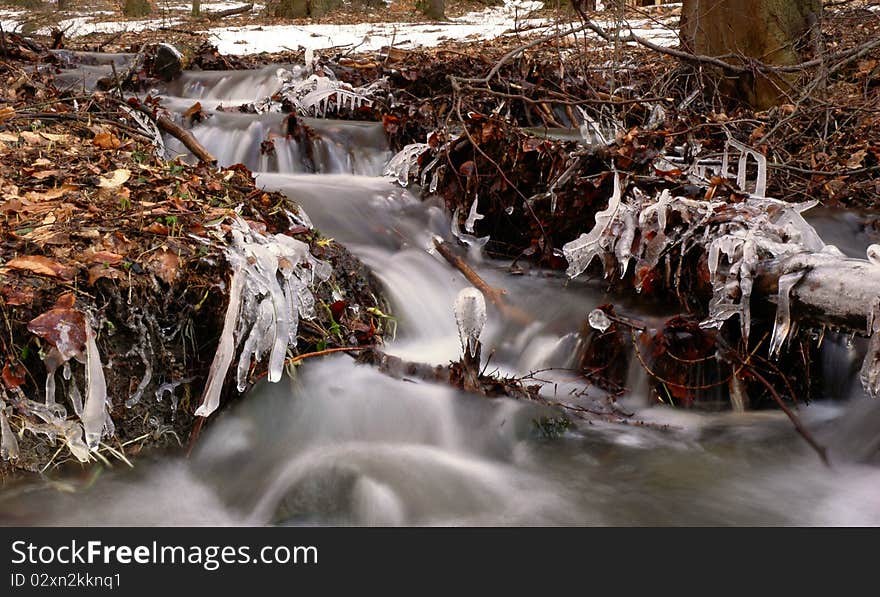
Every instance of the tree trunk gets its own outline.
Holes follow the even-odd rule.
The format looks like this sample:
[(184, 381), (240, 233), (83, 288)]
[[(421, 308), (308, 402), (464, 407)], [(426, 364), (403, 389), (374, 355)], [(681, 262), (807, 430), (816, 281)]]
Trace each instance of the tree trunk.
[(269, 11), (272, 16), (280, 18), (301, 18), (309, 16), (314, 17), (322, 16), (342, 5), (342, 0), (276, 0), (269, 5)]
[(196, 17), (200, 16), (201, 12), (201, 0), (192, 0), (191, 16)]
[(150, 0), (124, 0), (122, 12), (124, 16), (131, 17), (138, 17), (150, 15), (153, 8)]
[(446, 20), (445, 13), (445, 0), (420, 0), (417, 5), (424, 15), (431, 20)]
[[(681, 41), (683, 46), (696, 54), (722, 58), (734, 64), (744, 64), (750, 59), (776, 65), (792, 65), (802, 61), (801, 49), (810, 43), (809, 31), (818, 21), (822, 9), (820, 0), (684, 0), (681, 19)], [(761, 109), (780, 103), (796, 82), (793, 76), (756, 73), (733, 77), (727, 74), (719, 79), (719, 89), (725, 94)]]

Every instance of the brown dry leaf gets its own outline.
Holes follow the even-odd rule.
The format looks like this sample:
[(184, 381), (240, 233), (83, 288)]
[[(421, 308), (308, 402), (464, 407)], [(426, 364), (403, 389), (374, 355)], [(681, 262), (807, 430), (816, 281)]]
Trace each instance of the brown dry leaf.
[(0, 132), (0, 141), (7, 143), (17, 143), (19, 139), (18, 134), (9, 132)]
[(85, 253), (85, 262), (89, 264), (98, 264), (112, 266), (119, 265), (123, 260), (123, 256), (112, 252), (101, 250), (89, 251)]
[[(872, 72), (876, 68), (878, 64), (877, 60), (869, 59), (871, 60), (862, 60), (858, 62), (858, 75), (864, 76)], [(2, 122), (1, 118), (0, 122)]]
[(70, 237), (68, 233), (56, 230), (54, 226), (50, 225), (46, 225), (37, 227), (30, 232), (26, 234), (21, 235), (21, 237), (30, 241), (39, 246), (50, 245), (67, 245), (70, 241)]
[(155, 253), (150, 260), (148, 266), (151, 272), (170, 285), (174, 282), (178, 274), (180, 263), (178, 255), (173, 252), (163, 248)]
[(37, 255), (29, 255), (15, 258), (6, 263), (5, 269), (12, 269), (31, 272), (35, 274), (70, 280), (74, 277), (75, 273), (72, 268), (64, 266), (56, 261), (46, 257)]
[(67, 141), (70, 137), (66, 134), (55, 134), (44, 132), (39, 132), (40, 136), (41, 136), (47, 140), (54, 142), (62, 142)]
[(53, 177), (60, 177), (63, 175), (63, 171), (59, 169), (53, 169), (51, 170), (45, 170), (36, 172), (32, 174), (32, 177), (38, 180), (42, 180), (46, 178)]
[(101, 176), (99, 179), (98, 187), (109, 189), (116, 189), (130, 179), (131, 171), (125, 168), (121, 168), (113, 171), (109, 178)]
[(97, 134), (96, 134), (93, 140), (93, 144), (99, 148), (106, 150), (117, 149), (121, 146), (121, 142), (118, 137), (109, 132), (102, 132)]
[(70, 184), (65, 184), (60, 187), (54, 188), (44, 193), (33, 191), (26, 193), (25, 198), (34, 201), (44, 201), (57, 199), (69, 192), (74, 191), (78, 188), (74, 185)]
[(852, 154), (846, 163), (847, 168), (852, 169), (856, 169), (861, 167), (864, 159), (868, 153), (864, 148)]
[(196, 102), (189, 108), (184, 112), (183, 116), (186, 118), (190, 118), (196, 115), (202, 111), (202, 106), (200, 102)]
[(34, 287), (22, 285), (20, 281), (14, 280), (12, 284), (0, 285), (0, 293), (4, 298), (7, 305), (12, 306), (30, 305), (33, 301), (35, 297), (35, 291)]
[(27, 327), (30, 332), (44, 339), (57, 348), (62, 356), (69, 359), (81, 353), (86, 343), (85, 320), (83, 314), (69, 306), (69, 299), (62, 295), (55, 307), (40, 315), (29, 322)]
[(158, 222), (154, 222), (142, 229), (147, 232), (159, 235), (168, 235), (169, 231), (168, 227)]
[(15, 109), (10, 106), (5, 106), (7, 107), (0, 108), (0, 124), (1, 124), (16, 114)]
[(2, 379), (7, 388), (12, 389), (21, 386), (25, 381), (26, 370), (20, 364), (16, 365), (8, 361), (7, 362), (2, 369)]
[(124, 274), (115, 268), (107, 266), (101, 264), (97, 264), (90, 267), (88, 271), (88, 285), (93, 286), (96, 281), (102, 278), (117, 279), (124, 279)]

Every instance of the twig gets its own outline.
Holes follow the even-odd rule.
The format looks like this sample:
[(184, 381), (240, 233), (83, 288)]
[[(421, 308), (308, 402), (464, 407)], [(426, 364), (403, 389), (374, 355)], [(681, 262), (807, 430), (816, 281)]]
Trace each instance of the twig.
[(447, 262), (461, 272), (463, 276), (487, 298), (499, 311), (505, 317), (524, 325), (532, 323), (533, 319), (528, 313), (516, 307), (509, 305), (503, 298), (505, 291), (491, 286), (482, 279), (463, 259), (452, 252), (445, 242), (439, 239), (434, 239), (434, 246)]

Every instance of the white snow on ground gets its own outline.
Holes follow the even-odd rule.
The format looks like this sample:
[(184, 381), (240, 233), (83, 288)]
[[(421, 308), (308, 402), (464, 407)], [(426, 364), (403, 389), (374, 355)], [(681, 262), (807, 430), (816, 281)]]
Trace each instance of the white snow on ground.
[[(237, 55), (294, 50), (300, 48), (323, 49), (333, 47), (346, 47), (360, 51), (377, 50), (385, 46), (404, 48), (431, 47), (447, 40), (479, 40), (520, 33), (531, 35), (548, 33), (557, 26), (561, 29), (569, 25), (551, 23), (544, 19), (527, 19), (522, 17), (543, 6), (542, 2), (527, 0), (505, 0), (503, 5), (464, 15), (446, 22), (422, 23), (367, 23), (347, 25), (323, 24), (227, 27), (212, 28), (207, 31), (221, 53)], [(58, 25), (70, 38), (96, 33), (134, 32), (177, 25), (182, 20), (168, 17), (135, 21), (115, 21), (108, 18), (112, 13), (99, 11), (62, 20)], [(633, 19), (627, 25), (635, 34), (663, 46), (677, 45), (677, 18), (661, 22), (646, 19)], [(24, 11), (0, 11), (0, 23), (7, 32), (15, 30), (26, 15)], [(232, 2), (206, 2), (201, 5), (205, 11), (220, 10), (242, 5), (241, 0)], [(168, 3), (165, 8), (186, 9), (190, 4), (177, 0), (174, 4)], [(596, 21), (609, 32), (614, 25), (610, 22)], [(51, 27), (38, 32), (49, 35)]]
[(299, 47), (317, 49), (341, 46), (356, 46), (359, 51), (377, 50), (384, 46), (407, 48), (419, 46), (434, 46), (445, 40), (485, 39), (497, 37), (517, 27), (531, 27), (547, 24), (544, 20), (522, 18), (526, 13), (544, 6), (541, 2), (506, 0), (505, 5), (471, 13), (441, 23), (369, 23), (350, 25), (316, 24), (306, 25), (252, 26), (215, 28), (208, 31), (221, 53), (241, 55), (264, 52), (275, 52), (287, 49), (295, 50)]
[(2, 26), (3, 31), (15, 31), (18, 27), (21, 21), (21, 17), (25, 15), (25, 11), (11, 10), (0, 10), (0, 26)]
[[(92, 22), (92, 16), (84, 16), (61, 20), (56, 27), (66, 32), (67, 37), (76, 37), (96, 33), (104, 33), (135, 32), (177, 25), (180, 21), (176, 19), (156, 19), (136, 21), (114, 21)], [(51, 34), (52, 27), (40, 29), (39, 33), (46, 35)]]

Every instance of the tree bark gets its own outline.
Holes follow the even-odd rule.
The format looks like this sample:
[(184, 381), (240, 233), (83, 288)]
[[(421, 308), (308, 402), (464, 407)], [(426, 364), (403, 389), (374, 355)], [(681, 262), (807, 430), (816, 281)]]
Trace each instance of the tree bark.
[(139, 17), (151, 14), (153, 7), (150, 0), (124, 0), (122, 11), (124, 16), (133, 17)]
[(282, 18), (301, 18), (309, 16), (316, 17), (326, 14), (342, 4), (342, 0), (276, 0), (269, 5), (269, 11), (272, 16)]
[[(739, 66), (751, 59), (774, 65), (792, 65), (802, 61), (802, 49), (810, 44), (810, 29), (817, 24), (822, 8), (820, 0), (684, 0), (681, 19), (681, 45), (696, 54), (721, 58)], [(734, 77), (718, 75), (719, 91), (761, 109), (779, 104), (793, 88), (797, 78), (791, 75), (752, 73)]]
[(420, 0), (417, 5), (424, 15), (430, 19), (435, 20), (446, 20), (445, 13), (445, 0)]

